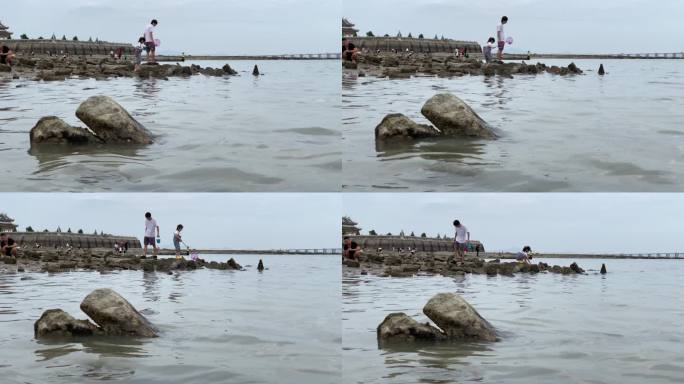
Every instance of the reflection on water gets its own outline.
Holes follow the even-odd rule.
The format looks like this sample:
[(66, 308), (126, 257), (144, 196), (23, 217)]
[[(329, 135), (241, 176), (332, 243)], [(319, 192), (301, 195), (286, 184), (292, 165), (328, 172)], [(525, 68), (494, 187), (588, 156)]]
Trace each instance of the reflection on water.
[[(260, 257), (269, 268), (261, 274), (252, 266), (243, 271), (196, 270), (171, 274), (122, 271), (102, 275), (97, 272), (0, 274), (0, 306), (12, 310), (0, 312), (0, 351), (0, 365), (3, 369), (3, 383), (65, 383), (101, 381), (115, 381), (131, 383), (339, 383), (341, 371), (340, 288), (340, 270), (337, 258), (329, 256), (213, 255), (204, 258), (222, 262), (233, 256), (244, 265), (256, 266)], [(47, 308), (61, 308), (80, 320), (88, 317), (79, 309), (80, 301), (90, 292), (98, 287), (111, 287), (125, 297), (161, 331), (160, 337), (152, 339), (125, 339), (113, 337), (98, 337), (43, 341), (33, 340), (33, 324)], [(29, 274), (33, 279), (21, 279)]]
[[(612, 70), (608, 76), (599, 77), (593, 70), (599, 66), (599, 61), (581, 60), (575, 62), (586, 71), (584, 76), (525, 75), (512, 78), (473, 76), (446, 78), (420, 76), (409, 79), (381, 79), (343, 75), (342, 100), (344, 189), (356, 191), (395, 188), (418, 191), (448, 190), (481, 191), (645, 191), (684, 190), (684, 146), (671, 138), (684, 135), (684, 111), (677, 104), (684, 96), (684, 73), (678, 60), (603, 61)], [(435, 139), (389, 144), (375, 142), (374, 127), (389, 113), (403, 113), (419, 123), (429, 123), (419, 112), (427, 98), (439, 92), (451, 92), (464, 100), (502, 135), (494, 141), (448, 139), (437, 147)], [(548, 64), (567, 65), (564, 61), (545, 60)]]
[[(76, 79), (61, 82), (7, 81), (0, 75), (0, 162), (13, 165), (4, 174), (12, 183), (2, 183), (0, 190), (47, 191), (153, 191), (339, 191), (339, 177), (341, 172), (339, 92), (339, 65), (337, 61), (313, 60), (309, 61), (263, 61), (258, 64), (268, 75), (254, 79), (249, 62), (230, 63), (240, 71), (240, 76), (220, 78), (200, 75), (189, 78), (172, 78), (168, 80), (123, 78), (106, 80)], [(138, 148), (100, 147), (53, 147), (30, 148), (29, 131), (42, 116), (55, 115), (75, 126), (85, 126), (74, 116), (79, 104), (89, 97), (98, 94), (110, 95), (158, 137), (153, 145)], [(217, 66), (219, 62), (199, 62), (203, 66)]]
[[(347, 270), (343, 278), (343, 382), (349, 383), (424, 383), (483, 382), (528, 383), (532, 382), (577, 383), (679, 383), (684, 372), (684, 353), (680, 347), (684, 334), (682, 327), (684, 298), (678, 293), (681, 286), (679, 277), (684, 271), (682, 260), (578, 260), (579, 264), (588, 271), (588, 275), (570, 276), (548, 274), (487, 277), (471, 275), (455, 279), (443, 277), (385, 278), (374, 276), (361, 276)], [(422, 311), (424, 305), (435, 293), (456, 292), (463, 296), (501, 332), (502, 341), (494, 343), (438, 343), (377, 345), (376, 328), (388, 313), (404, 312), (420, 321), (429, 321)], [(598, 273), (602, 262), (608, 265), (610, 273), (604, 276)], [(569, 259), (559, 260), (539, 260), (552, 264), (569, 264)]]

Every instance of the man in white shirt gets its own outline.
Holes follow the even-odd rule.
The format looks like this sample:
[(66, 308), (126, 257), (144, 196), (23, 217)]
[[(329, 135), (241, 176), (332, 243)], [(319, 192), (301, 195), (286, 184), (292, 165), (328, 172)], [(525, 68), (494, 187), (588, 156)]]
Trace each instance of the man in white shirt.
[(154, 29), (158, 23), (156, 19), (153, 19), (150, 24), (146, 27), (144, 31), (145, 45), (145, 49), (147, 53), (147, 62), (152, 63), (156, 61), (155, 54), (155, 50), (156, 46), (154, 36)]
[(503, 51), (506, 43), (506, 39), (504, 31), (504, 25), (508, 23), (508, 18), (507, 16), (503, 16), (501, 20), (501, 24), (497, 26), (497, 39), (498, 49), (497, 58), (500, 62), (502, 59)]
[(145, 258), (147, 255), (147, 249), (148, 245), (152, 245), (153, 249), (153, 258), (157, 259), (157, 254), (158, 248), (156, 243), (155, 234), (156, 229), (156, 237), (159, 237), (159, 227), (155, 219), (153, 219), (150, 212), (146, 212), (145, 215), (146, 220), (145, 221), (144, 251)]
[(453, 223), (455, 230), (454, 246), (455, 246), (456, 253), (461, 263), (464, 261), (464, 254), (467, 247), (467, 244), (470, 240), (470, 234), (468, 230), (465, 226), (461, 224), (459, 220), (454, 220)]

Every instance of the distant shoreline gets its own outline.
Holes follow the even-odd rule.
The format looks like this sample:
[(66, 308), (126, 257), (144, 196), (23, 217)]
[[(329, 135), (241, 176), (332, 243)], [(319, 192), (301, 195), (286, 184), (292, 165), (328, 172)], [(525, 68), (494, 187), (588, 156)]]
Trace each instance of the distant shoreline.
[(229, 60), (234, 61), (246, 61), (285, 60), (339, 60), (339, 57), (323, 54), (319, 56), (317, 55), (307, 55), (303, 56), (293, 55), (184, 55), (157, 55), (157, 61), (171, 62), (182, 61), (213, 60), (225, 61)]

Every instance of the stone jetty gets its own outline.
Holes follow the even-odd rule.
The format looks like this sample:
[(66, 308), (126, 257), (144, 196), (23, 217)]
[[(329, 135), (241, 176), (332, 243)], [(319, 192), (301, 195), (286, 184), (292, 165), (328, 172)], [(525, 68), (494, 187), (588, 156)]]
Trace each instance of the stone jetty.
[(512, 276), (519, 273), (553, 273), (567, 275), (583, 274), (585, 272), (576, 262), (568, 266), (550, 265), (542, 262), (528, 264), (517, 262), (505, 262), (498, 259), (487, 261), (472, 254), (466, 255), (462, 263), (455, 257), (453, 252), (421, 252), (409, 251), (375, 250), (365, 249), (360, 261), (344, 260), (344, 266), (351, 269), (360, 269), (377, 275), (397, 277), (409, 277), (420, 274), (452, 276), (470, 274), (485, 274), (491, 276)]
[(146, 257), (140, 256), (140, 249), (126, 253), (119, 253), (112, 250), (96, 249), (50, 248), (27, 249), (23, 246), (17, 258), (6, 256), (0, 257), (0, 271), (14, 272), (19, 271), (55, 273), (77, 271), (98, 271), (103, 272), (123, 270), (129, 270), (167, 273), (177, 271), (190, 271), (204, 268), (208, 269), (229, 270), (242, 270), (242, 266), (232, 258), (223, 262), (207, 261), (203, 259), (191, 260), (177, 260), (173, 258), (162, 258), (154, 259), (150, 256)]
[(380, 343), (395, 342), (434, 341), (498, 341), (497, 330), (477, 312), (467, 301), (457, 294), (453, 293), (441, 293), (432, 297), (423, 308), (423, 313), (438, 326), (433, 326), (428, 323), (420, 323), (404, 313), (390, 313), (377, 328), (377, 338)]
[(34, 324), (34, 337), (38, 339), (93, 336), (145, 337), (149, 338), (158, 336), (158, 330), (123, 297), (111, 289), (104, 288), (95, 290), (85, 297), (80, 306), (81, 310), (89, 316), (96, 324), (86, 320), (78, 320), (61, 309), (47, 309)]
[[(59, 57), (40, 57), (34, 58), (21, 56), (17, 58), (14, 67), (14, 77), (32, 79), (38, 81), (60, 81), (70, 78), (91, 78), (100, 80), (121, 77), (153, 78), (167, 80), (171, 77), (188, 77), (201, 74), (201, 75), (218, 77), (238, 75), (236, 71), (227, 64), (220, 68), (204, 67), (197, 65), (184, 66), (179, 64), (142, 64), (136, 73), (133, 62), (116, 60), (109, 58), (97, 58), (81, 56)], [(9, 68), (1, 63), (0, 72), (9, 72)], [(2, 70), (7, 67), (7, 71)]]
[(500, 62), (484, 63), (478, 58), (461, 59), (453, 55), (421, 53), (408, 54), (404, 53), (364, 53), (360, 55), (357, 63), (344, 62), (343, 67), (348, 71), (354, 71), (360, 76), (388, 77), (393, 79), (408, 78), (413, 76), (426, 75), (445, 77), (455, 77), (467, 75), (476, 76), (496, 76), (511, 77), (515, 75), (533, 75), (546, 73), (563, 76), (583, 74), (582, 70), (571, 62), (567, 67), (553, 66), (548, 66), (542, 63), (530, 64), (523, 62)]

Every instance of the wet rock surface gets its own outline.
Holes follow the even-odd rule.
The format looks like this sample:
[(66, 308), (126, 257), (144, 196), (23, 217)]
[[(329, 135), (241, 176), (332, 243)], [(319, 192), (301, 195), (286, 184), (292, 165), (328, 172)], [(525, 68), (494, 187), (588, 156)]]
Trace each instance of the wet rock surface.
[(404, 313), (390, 313), (377, 328), (377, 337), (380, 342), (406, 342), (423, 340), (428, 341), (437, 341), (446, 339), (445, 334), (437, 328), (428, 324), (420, 323)]
[(29, 272), (45, 272), (54, 273), (76, 271), (98, 271), (102, 272), (124, 270), (133, 270), (147, 272), (156, 272), (165, 273), (173, 271), (190, 271), (202, 268), (224, 270), (242, 270), (241, 265), (232, 258), (225, 262), (212, 261), (208, 262), (203, 259), (192, 260), (168, 258), (162, 258), (154, 259), (149, 256), (145, 257), (136, 254), (132, 251), (126, 254), (116, 253), (110, 250), (98, 249), (76, 249), (70, 248), (48, 249), (42, 248), (34, 249), (22, 246), (17, 258), (5, 256), (0, 258), (0, 262), (7, 267), (8, 271), (16, 271), (20, 268)]
[(68, 124), (56, 116), (47, 116), (40, 119), (30, 131), (30, 140), (31, 144), (81, 144), (100, 143), (101, 141), (85, 128), (75, 127)]
[(76, 116), (81, 120), (100, 138), (107, 143), (146, 144), (151, 144), (153, 140), (152, 135), (145, 127), (136, 120), (119, 104), (111, 98), (107, 96), (92, 96), (80, 104), (76, 112)]
[(512, 276), (523, 273), (531, 274), (542, 273), (554, 273), (568, 275), (585, 274), (584, 270), (575, 263), (571, 266), (548, 265), (542, 262), (530, 264), (514, 261), (504, 261), (498, 259), (487, 261), (473, 254), (467, 254), (462, 262), (456, 258), (452, 252), (420, 252), (389, 250), (376, 250), (366, 249), (361, 257), (358, 268), (354, 266), (354, 270), (366, 271), (380, 276), (409, 277), (416, 275), (435, 275), (452, 276), (470, 274), (485, 274), (489, 276)]
[(439, 136), (440, 132), (432, 126), (425, 124), (419, 124), (402, 114), (397, 113), (385, 116), (379, 125), (375, 129), (375, 135), (376, 139), (405, 138), (422, 138)]
[(60, 81), (70, 78), (86, 78), (103, 79), (121, 77), (130, 77), (167, 79), (171, 77), (187, 77), (200, 74), (202, 75), (219, 77), (236, 75), (237, 73), (227, 64), (220, 68), (204, 67), (197, 65), (183, 66), (178, 63), (174, 64), (157, 64), (151, 65), (146, 63), (142, 64), (136, 73), (132, 62), (114, 60), (109, 58), (100, 58), (76, 56), (64, 57), (55, 56), (35, 58), (19, 57), (14, 66), (14, 70), (19, 77), (27, 77), (39, 81)]
[(105, 289), (97, 289), (90, 293), (82, 302), (80, 306), (81, 310), (97, 323), (104, 333), (108, 335), (146, 337), (158, 337), (158, 330), (125, 299), (113, 290), (104, 288)]
[(469, 106), (459, 98), (452, 94), (448, 93), (443, 93), (435, 95), (426, 101), (420, 112), (441, 131), (444, 136), (454, 136), (492, 139), (498, 137), (483, 119)]
[(390, 313), (377, 328), (377, 337), (380, 342), (442, 341), (446, 340), (455, 341), (498, 341), (497, 333), (493, 326), (478, 313), (468, 302), (458, 295), (453, 293), (441, 293), (432, 297), (424, 307), (423, 311), (426, 316), (435, 323), (437, 327), (433, 326), (428, 323), (420, 323), (404, 313)]
[(457, 58), (453, 55), (420, 53), (409, 54), (399, 53), (362, 53), (358, 59), (358, 63), (343, 64), (345, 70), (362, 72), (366, 75), (372, 75), (378, 77), (401, 78), (409, 78), (413, 76), (424, 76), (455, 77), (467, 75), (476, 76), (494, 76), (511, 77), (515, 75), (533, 75), (547, 73), (564, 76), (584, 73), (572, 62), (567, 67), (559, 67), (555, 66), (549, 67), (542, 63), (531, 65), (524, 62), (498, 62), (484, 63), (480, 60), (472, 58), (468, 59)]
[(497, 341), (497, 335), (493, 326), (486, 320), (465, 300), (459, 295), (452, 293), (440, 293), (430, 299), (423, 309), (424, 314), (434, 322), (446, 335), (449, 339), (470, 340)]
[(87, 320), (78, 320), (73, 317), (61, 309), (50, 309), (45, 311), (42, 315), (34, 324), (34, 337), (38, 339), (47, 338), (62, 338), (86, 336), (99, 335), (103, 334), (102, 330), (96, 325)]

